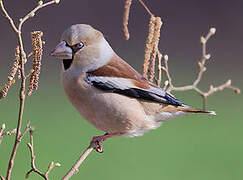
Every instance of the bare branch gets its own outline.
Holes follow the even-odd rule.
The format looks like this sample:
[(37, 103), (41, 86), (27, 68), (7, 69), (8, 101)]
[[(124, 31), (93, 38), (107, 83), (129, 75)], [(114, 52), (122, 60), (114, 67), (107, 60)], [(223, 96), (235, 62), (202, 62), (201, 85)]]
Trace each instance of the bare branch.
[(5, 179), (1, 174), (0, 176), (1, 180), (5, 180)]
[(5, 124), (2, 124), (2, 127), (0, 129), (0, 144), (1, 144), (3, 137), (7, 135), (15, 134), (16, 133), (16, 129), (12, 129), (14, 130), (4, 132), (4, 131), (6, 128)]
[(1, 142), (3, 138), (3, 131), (5, 130), (6, 126), (7, 125), (3, 124), (2, 125), (0, 129), (0, 145), (1, 143)]
[[(14, 146), (13, 147), (8, 165), (7, 173), (6, 176), (6, 180), (10, 180), (10, 178), (13, 167), (16, 154), (21, 138), (22, 140), (21, 129), (22, 121), (24, 108), (25, 98), (26, 77), (25, 72), (25, 64), (27, 61), (26, 54), (24, 50), (23, 42), (21, 34), (22, 27), (25, 21), (26, 22), (29, 18), (34, 17), (34, 16), (36, 12), (37, 11), (42, 8), (52, 4), (57, 4), (61, 1), (59, 0), (53, 0), (46, 3), (44, 3), (40, 0), (38, 3), (37, 7), (36, 7), (25, 16), (24, 17), (20, 19), (20, 23), (19, 24), (17, 29), (17, 27), (14, 23), (13, 19), (10, 17), (5, 8), (2, 0), (0, 0), (0, 9), (3, 13), (4, 17), (9, 21), (12, 28), (16, 34), (17, 36), (20, 54), (19, 52), (19, 67), (15, 70), (18, 71), (18, 77), (21, 78), (21, 83), (19, 93), (20, 104), (19, 107), (19, 112), (17, 126), (17, 130), (15, 138)], [(3, 91), (1, 91), (0, 95), (1, 95)]]
[(23, 133), (21, 134), (20, 135), (18, 140), (21, 141), (24, 136), (27, 132), (31, 130), (31, 128), (34, 128), (30, 126), (30, 120), (27, 124), (25, 129)]
[(193, 90), (197, 92), (203, 99), (203, 109), (206, 110), (207, 97), (211, 95), (216, 92), (221, 91), (227, 88), (233, 90), (238, 94), (240, 93), (240, 89), (231, 85), (231, 80), (229, 80), (223, 84), (219, 86), (215, 87), (212, 84), (207, 92), (204, 92), (197, 87), (197, 86), (201, 80), (203, 75), (206, 70), (205, 64), (207, 60), (209, 60), (211, 56), (206, 52), (206, 45), (209, 39), (215, 34), (216, 30), (215, 28), (211, 28), (206, 36), (206, 37), (201, 36), (202, 52), (202, 56), (200, 61), (198, 62), (199, 70), (197, 77), (194, 82), (190, 85), (179, 87), (174, 87), (172, 83), (172, 79), (169, 73), (168, 62), (168, 56), (165, 60), (165, 55), (164, 58), (164, 66), (162, 66), (162, 70), (164, 70), (167, 78), (168, 80), (169, 88), (168, 86), (167, 92), (174, 91), (182, 91)]
[(164, 85), (162, 89), (165, 90), (166, 90), (167, 86), (168, 86), (169, 82), (167, 79), (165, 82), (164, 80)]
[(1, 135), (4, 136), (9, 135), (16, 134), (17, 129), (15, 127), (15, 129), (8, 131), (7, 131)]
[(45, 175), (47, 178), (49, 174), (54, 167), (59, 167), (62, 165), (59, 163), (55, 163), (52, 161), (49, 165), (47, 171), (46, 170)]
[(25, 177), (28, 178), (31, 173), (34, 172), (36, 173), (46, 180), (50, 179), (49, 178), (48, 176), (50, 172), (54, 167), (57, 167), (62, 166), (58, 163), (51, 162), (48, 167), (47, 171), (44, 173), (43, 173), (39, 170), (36, 168), (35, 163), (34, 145), (33, 136), (33, 128), (30, 127), (29, 134), (30, 132), (30, 143), (27, 144), (30, 152), (31, 158), (31, 169), (26, 173)]
[(152, 13), (142, 0), (138, 0), (140, 3), (148, 13), (151, 17), (152, 16), (154, 15)]
[(71, 178), (71, 176), (72, 176), (76, 173), (78, 173), (78, 169), (79, 167), (87, 157), (97, 145), (97, 143), (91, 142), (89, 146), (83, 153), (72, 167), (65, 175), (62, 179), (63, 180), (67, 180)]
[(168, 85), (167, 83), (166, 87), (169, 86), (167, 90), (169, 92), (171, 91), (169, 90), (173, 88), (172, 79), (169, 72), (168, 65), (168, 55), (164, 55), (163, 59), (164, 61), (164, 66), (161, 67), (162, 69), (165, 73), (168, 80)]
[(13, 20), (9, 15), (5, 8), (2, 0), (0, 0), (0, 6), (1, 10), (6, 18), (7, 18), (13, 30), (17, 33), (19, 33), (18, 29), (16, 27), (16, 25), (15, 25)]
[(212, 36), (215, 34), (216, 30), (215, 28), (211, 28), (206, 36), (206, 38), (202, 37), (204, 36), (201, 37), (202, 51), (202, 55), (201, 59), (198, 64), (199, 65), (199, 69), (200, 69), (196, 80), (194, 81), (193, 85), (196, 86), (197, 86), (197, 85), (200, 81), (204, 72), (206, 71), (205, 62), (210, 59), (211, 55), (206, 53), (206, 46), (207, 42), (210, 38)]
[(43, 3), (43, 1), (39, 1), (38, 6), (28, 13), (27, 15), (20, 19), (20, 24), (19, 22), (18, 30), (21, 31), (22, 27), (22, 26), (24, 23), (26, 21), (30, 18), (34, 17), (36, 12), (40, 9), (53, 4), (57, 4), (61, 1), (59, 0), (53, 0), (46, 3)]
[(0, 138), (2, 136), (3, 132), (6, 128), (6, 125), (4, 124), (3, 123), (0, 129)]

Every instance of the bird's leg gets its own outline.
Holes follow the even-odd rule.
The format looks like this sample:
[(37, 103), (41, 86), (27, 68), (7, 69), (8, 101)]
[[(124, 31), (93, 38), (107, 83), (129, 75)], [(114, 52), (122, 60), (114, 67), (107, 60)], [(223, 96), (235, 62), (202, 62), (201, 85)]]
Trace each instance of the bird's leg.
[(100, 153), (104, 152), (103, 151), (103, 141), (111, 137), (116, 136), (120, 136), (120, 134), (115, 134), (117, 133), (111, 134), (105, 133), (104, 135), (100, 136), (94, 136), (91, 141), (90, 144), (95, 143), (97, 143), (97, 146), (95, 148), (96, 151)]

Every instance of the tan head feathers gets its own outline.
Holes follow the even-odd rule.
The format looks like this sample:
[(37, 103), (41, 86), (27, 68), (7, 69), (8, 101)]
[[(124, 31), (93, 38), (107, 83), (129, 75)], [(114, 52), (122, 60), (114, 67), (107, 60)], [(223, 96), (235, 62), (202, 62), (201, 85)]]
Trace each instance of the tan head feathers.
[(103, 34), (99, 31), (95, 29), (91, 26), (86, 24), (77, 24), (73, 25), (64, 31), (61, 38), (62, 42), (63, 40), (65, 41), (71, 46), (80, 42), (82, 42), (88, 44), (94, 42), (95, 42), (99, 39), (103, 37)]

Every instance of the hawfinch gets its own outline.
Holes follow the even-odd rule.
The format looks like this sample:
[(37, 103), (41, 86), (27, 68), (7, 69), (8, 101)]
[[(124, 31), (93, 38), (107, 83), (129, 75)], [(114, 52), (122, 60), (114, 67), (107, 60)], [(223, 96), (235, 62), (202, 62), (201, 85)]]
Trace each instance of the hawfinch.
[(66, 94), (68, 98), (73, 105), (86, 120), (100, 130), (107, 133), (102, 136), (94, 136), (91, 142), (97, 142), (98, 145), (96, 149), (98, 152), (102, 152), (102, 142), (106, 139), (113, 136), (122, 136), (129, 137), (140, 136), (149, 130), (158, 128), (163, 122), (180, 115), (192, 113), (201, 113), (216, 114), (212, 111), (205, 111), (189, 107), (173, 97), (164, 90), (145, 79), (127, 63), (115, 53), (101, 32), (86, 24), (78, 24), (70, 26), (62, 35), (61, 41), (51, 54), (57, 58), (63, 60), (63, 70), (61, 74), (63, 86)]

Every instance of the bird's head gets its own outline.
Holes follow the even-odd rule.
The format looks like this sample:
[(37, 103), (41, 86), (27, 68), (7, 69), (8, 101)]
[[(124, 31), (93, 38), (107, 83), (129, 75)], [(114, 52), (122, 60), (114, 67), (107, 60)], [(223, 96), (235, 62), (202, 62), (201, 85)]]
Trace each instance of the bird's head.
[(76, 68), (84, 72), (91, 71), (103, 66), (108, 62), (113, 54), (113, 50), (108, 43), (104, 38), (103, 34), (89, 25), (83, 24), (77, 24), (73, 25), (63, 32), (61, 38), (61, 42), (59, 43), (51, 54), (53, 56), (59, 59), (63, 60), (64, 67), (65, 71), (71, 67)]

